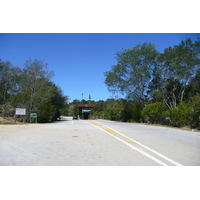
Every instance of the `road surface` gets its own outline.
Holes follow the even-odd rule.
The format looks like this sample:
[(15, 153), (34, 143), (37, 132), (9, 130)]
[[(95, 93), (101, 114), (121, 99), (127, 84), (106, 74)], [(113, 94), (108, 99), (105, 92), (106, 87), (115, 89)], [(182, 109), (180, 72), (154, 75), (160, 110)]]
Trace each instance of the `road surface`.
[(64, 118), (64, 120), (59, 122), (49, 124), (13, 125), (0, 125), (0, 166), (200, 166), (200, 132), (185, 131), (179, 129), (156, 126), (150, 126), (141, 124), (117, 122), (105, 120), (72, 120), (68, 118)]

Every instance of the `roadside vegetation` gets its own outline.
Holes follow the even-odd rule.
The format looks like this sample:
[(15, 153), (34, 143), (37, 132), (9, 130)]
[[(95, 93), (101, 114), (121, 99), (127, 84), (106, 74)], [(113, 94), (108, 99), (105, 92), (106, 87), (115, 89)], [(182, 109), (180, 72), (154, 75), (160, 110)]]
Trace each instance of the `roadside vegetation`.
[[(14, 117), (15, 108), (27, 108), (27, 114), (25, 118), (26, 123), (30, 121), (30, 113), (38, 113), (38, 122), (45, 122), (54, 121), (61, 115), (78, 115), (77, 104), (94, 104), (97, 106), (92, 111), (93, 118), (100, 118), (128, 122), (140, 122), (152, 124), (159, 124), (176, 127), (187, 127), (200, 129), (200, 40), (194, 41), (187, 39), (179, 44), (165, 49), (163, 54), (156, 50), (156, 46), (152, 43), (147, 43), (139, 44), (130, 49), (124, 49), (116, 53), (117, 64), (112, 66), (110, 70), (105, 73), (105, 82), (110, 92), (117, 98), (110, 98), (106, 100), (93, 101), (89, 95), (89, 100), (81, 100), (76, 99), (69, 103), (68, 97), (63, 95), (61, 89), (51, 81), (54, 72), (48, 72), (47, 64), (42, 61), (29, 59), (25, 63), (23, 69), (17, 67), (13, 67), (11, 63), (7, 61), (0, 61), (0, 116)], [(121, 94), (124, 98), (118, 98)]]
[(123, 99), (113, 100), (112, 105), (105, 108), (104, 115), (108, 118), (115, 120), (145, 122), (153, 124), (163, 124), (176, 127), (180, 127), (187, 126), (193, 128), (200, 128), (200, 43), (199, 39), (194, 42), (190, 39), (187, 39), (179, 44), (165, 49), (163, 53), (158, 52), (155, 45), (151, 43), (138, 44), (131, 49), (122, 50), (116, 53), (117, 63), (116, 65), (112, 66), (110, 71), (105, 72), (105, 83), (110, 91), (114, 94), (120, 93), (126, 96), (126, 100)]
[(15, 108), (26, 108), (26, 116), (18, 116), (17, 121), (21, 121), (30, 122), (30, 113), (37, 113), (38, 117), (37, 122), (49, 122), (54, 121), (60, 116), (60, 112), (66, 105), (67, 97), (63, 95), (61, 89), (52, 82), (51, 79), (53, 75), (53, 72), (48, 71), (47, 63), (44, 63), (43, 61), (35, 59), (36, 60), (28, 59), (24, 64), (24, 68), (15, 67), (8, 61), (4, 61), (0, 60), (0, 117), (10, 117), (15, 118)]

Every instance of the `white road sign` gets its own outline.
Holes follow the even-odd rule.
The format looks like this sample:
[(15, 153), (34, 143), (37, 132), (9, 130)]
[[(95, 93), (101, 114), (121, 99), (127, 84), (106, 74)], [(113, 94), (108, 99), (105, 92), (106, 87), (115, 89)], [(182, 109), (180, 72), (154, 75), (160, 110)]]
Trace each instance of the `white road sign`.
[(16, 115), (26, 115), (26, 109), (22, 108), (16, 108)]

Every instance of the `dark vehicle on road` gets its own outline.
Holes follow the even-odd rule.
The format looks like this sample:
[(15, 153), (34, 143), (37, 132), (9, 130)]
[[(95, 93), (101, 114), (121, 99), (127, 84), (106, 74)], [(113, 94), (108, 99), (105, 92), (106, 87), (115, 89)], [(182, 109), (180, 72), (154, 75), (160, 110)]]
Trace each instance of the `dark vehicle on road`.
[(77, 116), (75, 114), (73, 117), (73, 120), (77, 119)]

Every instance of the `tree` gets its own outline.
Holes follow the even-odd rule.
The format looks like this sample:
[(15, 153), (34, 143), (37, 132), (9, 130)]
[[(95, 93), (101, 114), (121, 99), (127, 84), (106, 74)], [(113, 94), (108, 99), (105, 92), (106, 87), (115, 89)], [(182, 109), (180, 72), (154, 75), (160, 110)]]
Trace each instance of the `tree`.
[(35, 60), (30, 59), (25, 62), (23, 70), (19, 68), (13, 66), (9, 61), (3, 62), (0, 59), (0, 115), (4, 115), (13, 116), (15, 108), (18, 107), (26, 108), (26, 116), (25, 120), (28, 122), (30, 118), (30, 113), (35, 112), (38, 114), (38, 122), (44, 122), (55, 121), (59, 117), (61, 112), (65, 109), (66, 112), (66, 103), (68, 99), (68, 96), (64, 96), (61, 89), (51, 81), (51, 77), (53, 76), (53, 72), (49, 72), (47, 66), (48, 64), (40, 60), (35, 59)]
[(126, 95), (127, 98), (136, 100), (141, 101), (145, 103), (147, 95), (147, 88), (152, 76), (152, 71), (156, 64), (156, 58), (159, 52), (155, 49), (155, 45), (151, 43), (145, 43), (141, 45), (136, 45), (134, 48), (120, 51), (116, 53), (118, 64), (113, 66), (111, 70), (106, 72), (105, 75), (106, 77), (105, 82), (108, 87), (109, 91), (115, 93), (119, 92)]
[(182, 85), (182, 88), (180, 94), (180, 101), (181, 103), (184, 99), (184, 96), (186, 87), (191, 79), (195, 73), (196, 69), (198, 69), (200, 66), (200, 60), (198, 59), (199, 55), (199, 52), (196, 51), (197, 46), (197, 42), (193, 43), (191, 39), (186, 39), (186, 41), (181, 41), (181, 44), (174, 47), (175, 53), (175, 62), (173, 65), (172, 69), (175, 75)]
[(11, 116), (13, 115), (14, 109), (12, 105), (13, 101), (14, 101), (19, 89), (18, 84), (18, 75), (20, 74), (21, 70), (17, 67), (13, 67), (13, 65), (8, 61), (3, 62), (0, 58), (0, 114), (4, 116), (10, 115)]
[(195, 96), (194, 96), (190, 98), (191, 100), (191, 104), (192, 110), (191, 108), (192, 117), (190, 119), (190, 126), (193, 128), (198, 128), (200, 131), (200, 94)]
[(200, 95), (200, 69), (198, 69), (195, 76), (193, 77), (188, 85), (187, 89), (188, 99), (191, 97), (192, 97), (198, 94), (199, 93)]
[[(158, 57), (158, 67), (154, 69), (154, 76), (152, 81), (150, 84), (150, 92), (154, 97), (158, 97), (154, 94), (160, 94), (160, 96), (169, 108), (174, 108), (181, 102), (187, 100), (186, 90), (189, 83), (194, 76), (196, 71), (200, 68), (200, 58), (199, 60), (200, 51), (199, 53), (200, 42), (197, 41), (193, 43), (191, 39), (186, 39), (185, 41), (181, 41), (181, 44), (177, 45), (173, 47), (166, 48), (163, 54)], [(161, 93), (157, 93), (158, 90)]]
[(105, 112), (104, 114), (105, 108), (105, 102), (103, 100), (99, 100), (99, 101), (93, 103), (97, 106), (94, 108), (93, 107), (92, 116), (99, 118), (104, 118), (105, 116)]
[(16, 101), (17, 106), (21, 106), (25, 107), (27, 111), (26, 120), (28, 122), (30, 113), (38, 111), (44, 103), (45, 102), (46, 102), (54, 96), (54, 92), (55, 88), (53, 84), (49, 82), (52, 76), (53, 76), (53, 72), (49, 72), (47, 67), (47, 63), (44, 63), (43, 61), (35, 59), (35, 60), (30, 59), (25, 62), (24, 66), (25, 66), (20, 75), (19, 79), (19, 93), (17, 94)]
[(37, 109), (36, 111), (38, 114), (38, 120), (41, 122), (56, 121), (60, 116), (62, 109), (65, 108), (68, 97), (63, 95), (62, 92), (62, 90), (52, 82), (49, 82), (49, 87), (51, 87), (51, 97), (47, 99), (42, 101), (40, 105)]
[(4, 62), (0, 60), (0, 92), (1, 90), (0, 99), (0, 104), (3, 104), (9, 100), (12, 100), (9, 98), (12, 98), (12, 95), (16, 94), (18, 91), (18, 85), (17, 80), (18, 74), (19, 74), (21, 70), (17, 67), (13, 67), (13, 65), (8, 61)]

